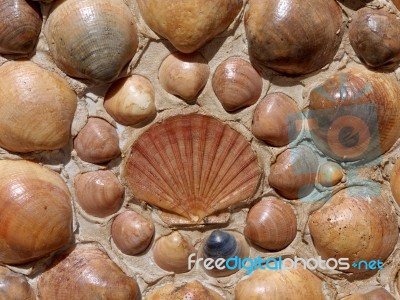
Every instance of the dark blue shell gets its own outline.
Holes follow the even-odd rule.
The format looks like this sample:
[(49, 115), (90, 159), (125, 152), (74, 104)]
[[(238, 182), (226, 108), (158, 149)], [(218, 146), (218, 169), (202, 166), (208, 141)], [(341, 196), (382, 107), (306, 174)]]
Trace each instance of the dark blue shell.
[(219, 230), (214, 230), (210, 235), (205, 242), (203, 246), (203, 252), (205, 257), (214, 258), (214, 259), (219, 258), (224, 258), (226, 259), (233, 256), (237, 255), (238, 251), (238, 245), (236, 240), (234, 236), (230, 233)]

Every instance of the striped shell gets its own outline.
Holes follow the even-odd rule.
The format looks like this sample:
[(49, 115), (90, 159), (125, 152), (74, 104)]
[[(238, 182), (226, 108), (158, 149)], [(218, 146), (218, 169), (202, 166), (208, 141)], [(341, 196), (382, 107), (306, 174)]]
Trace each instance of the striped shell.
[(261, 174), (257, 159), (250, 145), (240, 133), (213, 117), (196, 114), (172, 116), (160, 123), (154, 125), (134, 142), (125, 166), (124, 175), (131, 190), (136, 198), (185, 218), (192, 223), (199, 223), (206, 217), (229, 207), (252, 196), (255, 192)]

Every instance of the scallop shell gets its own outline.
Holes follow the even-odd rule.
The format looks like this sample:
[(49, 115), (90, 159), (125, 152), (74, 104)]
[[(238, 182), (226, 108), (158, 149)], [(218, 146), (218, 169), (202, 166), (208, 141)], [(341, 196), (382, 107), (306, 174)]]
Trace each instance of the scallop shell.
[(0, 19), (3, 20), (0, 24), (0, 54), (21, 54), (26, 55), (31, 53), (35, 47), (41, 30), (42, 22), (39, 5), (25, 0), (2, 0), (0, 3)]
[(193, 224), (200, 223), (206, 217), (229, 207), (252, 196), (255, 192), (260, 179), (261, 173), (257, 158), (250, 145), (242, 135), (217, 119), (207, 116), (196, 114), (190, 114), (171, 117), (151, 127), (134, 142), (131, 148), (131, 152), (125, 164), (124, 176), (135, 197), (146, 202), (183, 217)]
[(104, 299), (139, 300), (141, 297), (139, 288), (135, 280), (129, 277), (108, 257), (106, 253), (95, 246), (90, 244), (81, 244), (67, 253), (60, 256), (40, 277), (38, 283), (38, 288), (41, 300), (62, 300), (79, 299), (83, 300)]
[(116, 79), (127, 63), (133, 58), (138, 46), (138, 38), (134, 18), (127, 5), (121, 0), (57, 0), (53, 5), (45, 27), (45, 35), (49, 45), (50, 52), (58, 67), (69, 76), (103, 82), (111, 82)]
[(397, 117), (400, 112), (400, 102), (398, 98), (400, 94), (400, 86), (394, 77), (386, 74), (372, 72), (364, 68), (350, 68), (350, 69), (337, 73), (328, 79), (322, 84), (312, 90), (310, 94), (310, 101), (308, 119), (310, 131), (315, 145), (328, 156), (340, 161), (370, 160), (379, 156), (389, 150), (400, 136), (400, 118)]
[(275, 189), (280, 194), (286, 198), (292, 200), (302, 198), (306, 196), (312, 192), (314, 188), (315, 180), (318, 167), (318, 159), (313, 150), (306, 146), (302, 145), (295, 148), (286, 150), (278, 156), (276, 162), (271, 167), (268, 179), (269, 185)]
[(23, 275), (16, 273), (11, 271), (5, 267), (0, 266), (0, 299), (9, 300), (20, 300), (18, 299), (27, 300), (35, 300), (36, 298), (35, 294), (33, 290)]

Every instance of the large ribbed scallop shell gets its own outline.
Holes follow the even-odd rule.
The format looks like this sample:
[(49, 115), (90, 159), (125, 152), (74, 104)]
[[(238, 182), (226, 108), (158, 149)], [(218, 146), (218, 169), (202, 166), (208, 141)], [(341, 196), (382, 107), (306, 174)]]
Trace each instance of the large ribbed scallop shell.
[(255, 192), (261, 174), (257, 159), (250, 145), (243, 136), (224, 123), (212, 117), (196, 114), (173, 116), (160, 123), (154, 125), (136, 140), (132, 146), (131, 153), (125, 165), (124, 176), (135, 197), (168, 211), (184, 217), (192, 223), (199, 223), (205, 217), (229, 207), (252, 196)]

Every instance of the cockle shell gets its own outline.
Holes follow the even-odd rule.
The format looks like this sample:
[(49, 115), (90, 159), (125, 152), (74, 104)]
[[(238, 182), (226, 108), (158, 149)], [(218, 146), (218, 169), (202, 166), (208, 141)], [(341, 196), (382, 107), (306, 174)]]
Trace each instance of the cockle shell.
[(137, 2), (142, 16), (149, 27), (158, 34), (163, 37), (168, 39), (177, 50), (184, 53), (191, 53), (197, 50), (220, 33), (225, 30), (238, 14), (243, 4), (243, 0), (190, 0), (176, 1), (154, 0), (138, 0)]
[(315, 180), (318, 167), (318, 159), (313, 150), (306, 146), (302, 145), (286, 150), (278, 156), (276, 162), (271, 167), (268, 179), (269, 185), (275, 189), (280, 194), (286, 198), (292, 200), (302, 198), (306, 196), (312, 192), (314, 188)]
[(121, 0), (57, 0), (53, 5), (45, 27), (45, 35), (49, 45), (50, 52), (58, 67), (69, 76), (101, 82), (111, 82), (116, 79), (121, 71), (132, 58), (136, 52), (138, 45), (138, 38), (134, 18), (127, 5)]
[(46, 150), (53, 150), (61, 148), (67, 144), (69, 140), (72, 120), (76, 109), (77, 102), (76, 95), (70, 88), (67, 82), (56, 73), (50, 72), (29, 61), (14, 61), (7, 62), (0, 67), (0, 112), (0, 146), (10, 151), (19, 152), (26, 152)]
[(3, 22), (0, 22), (0, 54), (21, 54), (26, 55), (31, 53), (35, 47), (41, 30), (42, 20), (39, 5), (25, 0), (2, 0), (0, 3), (0, 18)]
[(254, 244), (268, 250), (277, 251), (284, 249), (293, 241), (296, 236), (297, 230), (297, 218), (290, 205), (275, 197), (266, 197), (251, 208), (247, 216), (244, 232), (245, 236)]
[(115, 175), (110, 170), (97, 170), (99, 171), (88, 172), (83, 174), (79, 174), (75, 179), (75, 188), (77, 197), (77, 201), (84, 211), (93, 216), (100, 217), (106, 217), (118, 211), (122, 204), (123, 200), (124, 188)]
[(383, 288), (378, 288), (369, 292), (360, 294), (353, 294), (344, 298), (341, 299), (343, 300), (395, 300), (395, 299), (388, 291)]
[(317, 180), (321, 185), (327, 187), (331, 187), (339, 183), (342, 179), (344, 175), (341, 167), (337, 163), (331, 162), (326, 162), (320, 166), (318, 171)]
[(364, 68), (358, 67), (339, 72), (329, 78), (322, 84), (312, 90), (310, 94), (310, 100), (308, 120), (310, 131), (315, 145), (328, 156), (340, 161), (370, 160), (379, 156), (389, 150), (400, 136), (400, 118), (397, 117), (400, 112), (400, 86), (395, 78), (387, 74), (372, 72)]
[(37, 164), (26, 161), (0, 160), (0, 262), (6, 264), (19, 264), (32, 261), (48, 254), (66, 245), (72, 239), (72, 211), (70, 195), (68, 188), (61, 177), (57, 174)]
[(391, 190), (393, 197), (399, 206), (400, 206), (400, 160), (397, 160), (393, 168), (391, 175), (390, 182)]
[(38, 287), (41, 300), (62, 300), (79, 299), (83, 300), (104, 299), (133, 300), (140, 300), (140, 290), (135, 280), (127, 276), (108, 256), (105, 252), (94, 245), (88, 244), (89, 245), (82, 244), (59, 257), (39, 278)]
[(213, 75), (212, 84), (214, 92), (221, 103), (225, 110), (230, 112), (255, 104), (261, 95), (262, 89), (262, 81), (261, 77), (251, 64), (245, 60), (238, 57), (231, 57), (220, 64)]
[[(398, 226), (397, 217), (384, 194), (384, 190), (373, 190), (365, 187), (351, 187), (340, 191), (333, 196), (331, 200), (326, 203), (318, 210), (311, 214), (309, 221), (310, 232), (316, 249), (323, 259), (336, 258), (348, 258), (350, 264), (363, 260), (367, 261), (376, 260), (385, 261), (393, 250), (397, 242), (399, 233)], [(361, 272), (366, 270), (363, 266), (360, 269), (351, 267), (343, 272)]]
[(258, 185), (261, 173), (257, 158), (250, 145), (242, 135), (217, 119), (212, 117), (198, 114), (174, 116), (152, 126), (133, 143), (130, 154), (126, 162), (123, 174), (135, 198), (139, 199), (185, 218), (194, 224), (199, 223), (207, 216), (228, 208), (233, 205), (252, 196), (255, 192)]
[(178, 52), (174, 52), (165, 58), (160, 66), (158, 75), (161, 86), (169, 93), (180, 97), (189, 103), (192, 103), (207, 83), (208, 78), (210, 74), (210, 70), (206, 60), (199, 52), (195, 52), (188, 54)]
[(23, 275), (13, 272), (5, 267), (0, 266), (0, 299), (9, 300), (35, 300), (36, 298), (35, 294), (33, 290)]

